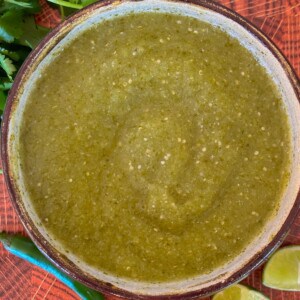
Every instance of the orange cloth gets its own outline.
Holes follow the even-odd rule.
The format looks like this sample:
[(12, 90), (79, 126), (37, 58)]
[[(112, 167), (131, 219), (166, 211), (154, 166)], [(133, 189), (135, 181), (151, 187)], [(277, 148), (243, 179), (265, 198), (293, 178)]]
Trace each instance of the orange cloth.
[[(218, 2), (236, 11), (245, 17), (267, 34), (277, 45), (283, 52), (291, 63), (300, 77), (300, 0), (218, 0)], [(0, 246), (0, 299), (7, 300), (41, 299), (54, 300), (64, 300), (79, 299), (77, 295), (63, 284), (46, 272), (24, 261), (9, 254)], [(7, 190), (5, 186), (2, 174), (0, 177), (0, 231), (15, 232), (20, 232), (26, 234), (10, 202)], [(272, 300), (300, 300), (300, 292), (284, 292), (272, 290), (262, 286), (261, 280), (262, 266), (260, 268), (249, 275), (243, 282), (261, 291)], [(36, 16), (36, 21), (41, 25), (53, 28), (60, 22), (60, 19), (58, 11), (50, 7), (45, 0), (40, 0), (42, 7), (42, 12)], [(284, 243), (284, 245), (291, 244), (300, 244), (300, 214)], [(111, 296), (107, 296), (107, 300), (115, 300), (120, 298)]]

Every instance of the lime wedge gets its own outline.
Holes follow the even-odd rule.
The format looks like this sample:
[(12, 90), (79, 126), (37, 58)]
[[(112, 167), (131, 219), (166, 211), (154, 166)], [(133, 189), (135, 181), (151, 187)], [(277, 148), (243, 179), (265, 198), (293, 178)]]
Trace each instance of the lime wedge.
[(251, 298), (249, 299), (254, 300), (267, 300), (270, 299), (261, 293), (255, 290), (250, 290)]
[(274, 289), (293, 291), (300, 291), (300, 246), (291, 246), (280, 249), (276, 252), (270, 259), (265, 267), (263, 274), (263, 284)]
[(213, 300), (266, 300), (269, 299), (259, 292), (254, 290), (251, 290), (244, 286), (239, 284), (238, 284), (231, 286), (218, 293), (213, 296)]

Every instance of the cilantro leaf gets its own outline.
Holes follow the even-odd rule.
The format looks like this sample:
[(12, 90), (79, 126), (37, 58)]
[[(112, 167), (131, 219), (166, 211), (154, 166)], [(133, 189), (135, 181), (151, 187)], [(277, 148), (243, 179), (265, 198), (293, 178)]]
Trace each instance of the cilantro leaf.
[(10, 81), (6, 78), (0, 77), (0, 91), (5, 91), (9, 90), (12, 86), (12, 82)]
[(7, 75), (7, 77), (11, 80), (12, 80), (12, 76), (16, 71), (17, 70), (12, 61), (8, 58), (2, 54), (0, 54), (0, 67), (4, 70)]
[(11, 51), (3, 47), (1, 47), (2, 45), (0, 44), (0, 54), (6, 55), (8, 57), (15, 61), (18, 61), (20, 58), (20, 56), (17, 52)]
[(38, 0), (1, 0), (0, 3), (0, 13), (11, 10), (12, 9), (16, 10), (20, 10), (27, 13), (32, 13), (32, 14), (36, 13), (40, 11), (40, 5)]
[(83, 6), (84, 7), (89, 5), (97, 1), (95, 0), (81, 0), (81, 2)]
[(65, 7), (73, 8), (78, 9), (82, 9), (83, 7), (83, 5), (75, 3), (69, 2), (71, 1), (59, 0), (48, 0), (49, 2)]
[(8, 92), (12, 86), (14, 77), (17, 71), (30, 52), (48, 32), (49, 30), (36, 26), (33, 14), (39, 12), (40, 10), (39, 0), (0, 0), (0, 118), (3, 113)]
[(22, 63), (26, 58), (30, 52), (31, 49), (26, 46), (21, 45), (15, 42), (13, 43), (6, 43), (0, 42), (0, 46), (1, 48), (5, 48), (10, 53), (12, 52), (18, 56), (19, 56), (19, 60), (16, 60), (8, 55), (4, 53), (7, 57), (8, 56), (15, 61), (21, 62)]
[(15, 38), (19, 38), (22, 34), (23, 33), (22, 24), (22, 12), (17, 10), (10, 10), (6, 12), (0, 17), (0, 39), (6, 42), (11, 43), (13, 42)]
[(22, 23), (23, 33), (21, 36), (17, 41), (19, 44), (27, 46), (31, 48), (32, 49), (36, 47), (37, 45), (44, 37), (49, 31), (49, 29), (42, 27), (38, 26), (35, 24), (35, 20), (31, 17), (24, 17)]
[(7, 96), (6, 93), (1, 90), (0, 91), (0, 111), (4, 111), (4, 109), (6, 101)]
[[(70, 3), (73, 4), (78, 5), (77, 9), (78, 8), (80, 7), (82, 8), (88, 5), (97, 1), (98, 0), (67, 0), (65, 1), (59, 1), (62, 6), (63, 5), (72, 7), (74, 7), (69, 5)], [(48, 0), (48, 1), (53, 2), (57, 1), (56, 0), (52, 1)], [(57, 4), (58, 2), (58, 1), (56, 2)], [(75, 5), (74, 8), (76, 8)]]

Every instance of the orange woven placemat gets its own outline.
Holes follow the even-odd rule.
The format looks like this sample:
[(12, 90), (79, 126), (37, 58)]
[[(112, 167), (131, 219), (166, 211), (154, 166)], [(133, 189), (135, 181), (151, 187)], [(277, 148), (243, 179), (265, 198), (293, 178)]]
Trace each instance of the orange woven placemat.
[[(300, 0), (219, 0), (219, 2), (244, 16), (268, 35), (284, 53), (293, 66), (299, 77), (300, 75)], [(0, 299), (10, 300), (45, 299), (55, 300), (56, 299), (62, 300), (79, 299), (76, 294), (69, 289), (50, 274), (26, 262), (11, 255), (0, 246)], [(4, 181), (3, 176), (0, 176), (0, 231), (15, 232), (25, 233), (24, 229), (21, 224), (11, 205), (6, 187)], [(300, 300), (300, 292), (282, 292), (269, 289), (262, 286), (261, 279), (261, 274), (262, 266), (243, 281), (245, 283), (262, 291), (273, 300)], [(36, 21), (40, 24), (53, 28), (60, 22), (60, 19), (58, 11), (49, 7), (46, 0), (41, 0), (42, 12), (36, 17)], [(292, 244), (300, 244), (300, 215), (299, 215), (283, 245)], [(108, 295), (106, 300), (115, 300), (118, 298)]]

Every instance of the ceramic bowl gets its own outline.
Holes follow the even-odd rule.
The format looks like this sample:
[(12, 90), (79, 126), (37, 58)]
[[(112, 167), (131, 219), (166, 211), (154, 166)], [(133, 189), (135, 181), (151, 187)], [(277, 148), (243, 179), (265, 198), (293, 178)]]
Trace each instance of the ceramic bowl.
[[(102, 1), (94, 4), (80, 11), (56, 27), (39, 45), (31, 54), (22, 67), (17, 76), (7, 101), (2, 127), (2, 158), (5, 178), (12, 201), (19, 216), (30, 236), (43, 253), (60, 268), (74, 278), (97, 290), (107, 293), (123, 296), (132, 299), (190, 299), (196, 297), (209, 295), (233, 283), (242, 279), (266, 259), (270, 253), (280, 245), (298, 212), (300, 198), (298, 194), (300, 181), (300, 114), (299, 97), (300, 91), (298, 79), (287, 61), (282, 54), (269, 39), (250, 23), (237, 14), (208, 0), (176, 1), (154, 0), (142, 1)], [(26, 101), (26, 95), (30, 89), (44, 61), (56, 51), (65, 45), (67, 41), (95, 23), (107, 18), (112, 18), (117, 14), (121, 15), (131, 12), (147, 11), (160, 11), (186, 15), (194, 17), (219, 27), (238, 40), (254, 55), (272, 77), (280, 91), (287, 111), (292, 132), (292, 156), (291, 177), (282, 199), (278, 212), (266, 225), (262, 233), (246, 247), (245, 251), (229, 263), (215, 270), (211, 273), (180, 281), (160, 284), (155, 284), (136, 282), (106, 274), (87, 265), (65, 251), (47, 232), (38, 219), (31, 204), (23, 182), (18, 151), (18, 137), (20, 126), (20, 122)]]

